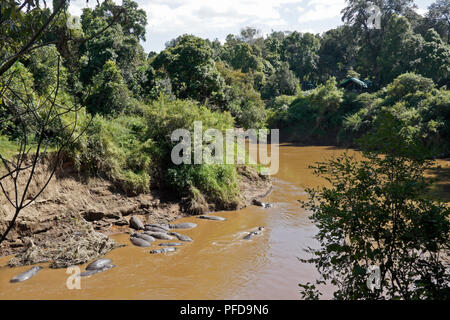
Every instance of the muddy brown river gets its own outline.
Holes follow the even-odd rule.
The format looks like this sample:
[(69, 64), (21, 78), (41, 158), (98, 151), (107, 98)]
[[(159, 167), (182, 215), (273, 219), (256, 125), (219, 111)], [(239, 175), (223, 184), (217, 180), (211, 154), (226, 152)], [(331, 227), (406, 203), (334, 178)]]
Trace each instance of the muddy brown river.
[[(324, 180), (315, 176), (308, 166), (317, 161), (322, 161), (336, 155), (342, 154), (345, 150), (329, 147), (303, 147), (284, 145), (280, 146), (280, 168), (278, 174), (273, 177), (273, 191), (262, 201), (274, 203), (274, 207), (269, 209), (252, 206), (238, 211), (213, 213), (228, 219), (223, 222), (198, 219), (194, 217), (181, 219), (176, 222), (194, 222), (198, 224), (197, 228), (179, 231), (195, 240), (191, 243), (184, 243), (177, 252), (161, 255), (149, 255), (149, 248), (140, 248), (130, 245), (127, 234), (112, 236), (118, 241), (129, 245), (110, 252), (106, 257), (110, 258), (117, 267), (88, 278), (81, 278), (81, 289), (69, 290), (66, 286), (68, 275), (65, 269), (53, 269), (45, 268), (34, 277), (22, 283), (9, 283), (12, 277), (28, 269), (30, 267), (10, 268), (5, 266), (9, 257), (0, 258), (0, 299), (244, 299), (300, 299), (298, 283), (313, 282), (318, 275), (313, 266), (299, 262), (298, 257), (309, 257), (303, 250), (308, 246), (317, 247), (318, 243), (313, 239), (317, 230), (308, 219), (309, 213), (303, 210), (297, 200), (306, 199), (305, 187), (316, 187), (323, 184)], [(248, 232), (260, 226), (265, 226), (264, 234), (249, 241), (242, 239)], [(331, 288), (322, 286), (323, 298), (331, 297)]]

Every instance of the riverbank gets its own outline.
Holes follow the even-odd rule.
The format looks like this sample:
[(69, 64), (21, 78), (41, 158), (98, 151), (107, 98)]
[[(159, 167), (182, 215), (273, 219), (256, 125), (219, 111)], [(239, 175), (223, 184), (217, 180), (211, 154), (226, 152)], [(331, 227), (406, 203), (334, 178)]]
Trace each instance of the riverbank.
[[(0, 248), (0, 256), (16, 255), (9, 263), (10, 266), (30, 265), (45, 262), (51, 262), (51, 267), (58, 268), (76, 264), (81, 264), (101, 256), (116, 248), (122, 246), (108, 237), (112, 235), (129, 232), (129, 221), (132, 216), (137, 216), (145, 223), (167, 223), (189, 215), (184, 209), (183, 200), (177, 199), (161, 189), (137, 196), (130, 196), (118, 191), (112, 183), (106, 180), (94, 178), (85, 179), (80, 177), (72, 166), (68, 165), (58, 170), (55, 177), (35, 203), (21, 212), (15, 226)], [(253, 199), (266, 195), (271, 189), (271, 179), (257, 173), (256, 168), (241, 166), (237, 168), (241, 198), (235, 209), (237, 210), (250, 205)], [(3, 197), (0, 201), (0, 232), (6, 229), (13, 216), (13, 210)], [(40, 167), (37, 171), (34, 185), (35, 189), (44, 180), (47, 172), (46, 168)]]

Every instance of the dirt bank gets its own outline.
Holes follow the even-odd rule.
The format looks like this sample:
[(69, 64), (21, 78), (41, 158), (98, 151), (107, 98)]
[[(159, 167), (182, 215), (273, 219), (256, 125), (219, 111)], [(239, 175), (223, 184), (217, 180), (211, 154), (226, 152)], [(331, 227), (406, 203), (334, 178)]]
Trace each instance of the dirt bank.
[[(51, 267), (64, 267), (75, 264), (81, 264), (103, 255), (118, 246), (108, 235), (130, 231), (129, 224), (130, 216), (139, 216), (144, 223), (167, 223), (187, 215), (183, 212), (181, 203), (164, 192), (158, 191), (131, 197), (117, 191), (110, 182), (100, 179), (81, 179), (69, 164), (58, 170), (57, 174), (39, 198), (31, 205), (22, 211), (16, 222), (16, 226), (1, 245), (0, 256), (15, 254), (16, 255), (10, 262), (10, 266), (26, 265), (48, 261), (52, 261)], [(238, 167), (242, 199), (240, 207), (248, 206), (254, 198), (262, 197), (271, 190), (271, 181), (266, 177), (261, 176), (252, 168)], [(12, 208), (3, 195), (0, 198), (0, 232), (4, 231), (14, 215)], [(38, 169), (32, 187), (37, 190), (48, 174), (48, 170), (43, 166)]]

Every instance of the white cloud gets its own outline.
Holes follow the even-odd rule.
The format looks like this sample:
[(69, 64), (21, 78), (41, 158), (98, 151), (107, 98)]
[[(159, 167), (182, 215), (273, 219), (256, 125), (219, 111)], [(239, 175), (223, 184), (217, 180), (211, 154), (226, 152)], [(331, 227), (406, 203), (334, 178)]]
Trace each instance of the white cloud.
[[(215, 39), (214, 38), (224, 39), (228, 33), (237, 34), (244, 26), (251, 26), (262, 30), (264, 34), (273, 30), (281, 30), (322, 32), (340, 25), (341, 10), (345, 7), (345, 0), (134, 0), (146, 11), (148, 24), (147, 29), (147, 42), (143, 43), (145, 50), (160, 50), (164, 48), (164, 43), (183, 34), (193, 34), (205, 38)], [(70, 12), (79, 16), (86, 5), (86, 0), (70, 0)], [(434, 0), (418, 0), (419, 7), (423, 8)], [(89, 0), (89, 6), (95, 6), (96, 0)], [(121, 0), (115, 0), (116, 3), (121, 3)]]
[(276, 1), (262, 0), (210, 0), (160, 1), (162, 0), (150, 1), (138, 0), (138, 2), (146, 11), (148, 15), (149, 26), (153, 33), (162, 33), (174, 30), (184, 27), (185, 32), (194, 32), (203, 31), (206, 29), (219, 29), (235, 27), (244, 23), (253, 24), (279, 25), (287, 23), (282, 17), (282, 11), (283, 5), (302, 2), (301, 0), (280, 0)]
[(415, 11), (419, 14), (423, 16), (425, 16), (425, 15), (428, 11), (427, 9), (421, 8), (416, 8)]
[(333, 18), (340, 17), (342, 9), (345, 7), (345, 0), (311, 0), (308, 4), (298, 8), (300, 15), (298, 18), (298, 22), (301, 23), (316, 21), (327, 20)]
[(95, 0), (91, 0), (88, 2), (85, 1), (87, 0), (72, 0), (70, 1), (69, 10), (71, 14), (72, 15), (77, 16), (81, 16), (82, 12), (82, 9), (89, 7), (90, 8), (94, 8), (97, 3), (97, 1)]

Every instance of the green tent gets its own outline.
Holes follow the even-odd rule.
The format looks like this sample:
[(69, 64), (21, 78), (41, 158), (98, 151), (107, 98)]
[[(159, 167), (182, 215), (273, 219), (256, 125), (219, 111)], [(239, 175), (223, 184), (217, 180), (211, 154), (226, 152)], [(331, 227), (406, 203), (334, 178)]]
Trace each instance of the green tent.
[(368, 88), (367, 84), (359, 79), (355, 78), (351, 77), (353, 78), (349, 78), (339, 84), (339, 87), (344, 88), (351, 90), (361, 90), (366, 89)]

